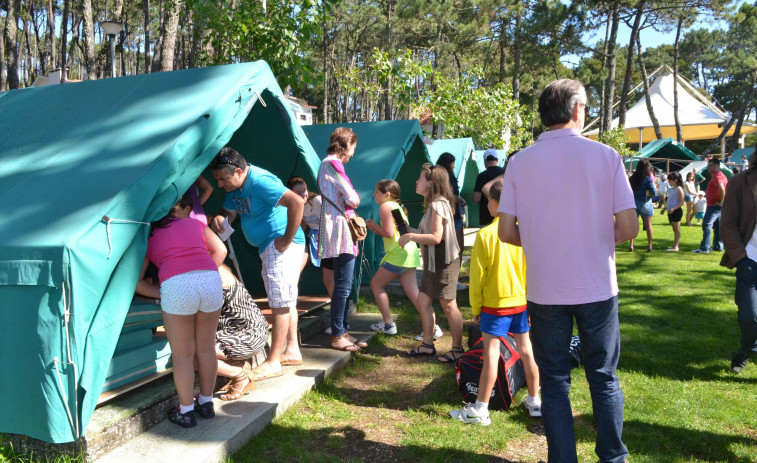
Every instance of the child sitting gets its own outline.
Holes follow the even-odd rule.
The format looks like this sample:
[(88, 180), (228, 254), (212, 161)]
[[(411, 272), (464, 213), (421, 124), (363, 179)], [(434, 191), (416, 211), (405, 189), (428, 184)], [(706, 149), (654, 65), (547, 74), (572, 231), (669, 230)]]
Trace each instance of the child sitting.
[(484, 342), (483, 365), (480, 377), (477, 401), (473, 404), (466, 404), (462, 409), (449, 411), (450, 416), (463, 422), (487, 425), (491, 423), (488, 411), (489, 399), (496, 380), (501, 341), (498, 339), (512, 332), (517, 344), (517, 348), (524, 365), (529, 395), (524, 402), (531, 417), (541, 417), (541, 402), (538, 396), (539, 374), (534, 360), (529, 334), (529, 325), (526, 307), (526, 263), (522, 248), (501, 242), (498, 237), (498, 208), (503, 182), (499, 179), (490, 186), (488, 208), (495, 221), (478, 232), (472, 252), (470, 263), (470, 302), (475, 322), (480, 324)]
[(704, 218), (706, 207), (706, 202), (705, 195), (704, 191), (700, 191), (697, 193), (697, 197), (695, 201), (696, 211), (697, 211), (695, 217), (697, 220), (697, 225), (701, 225), (701, 222)]

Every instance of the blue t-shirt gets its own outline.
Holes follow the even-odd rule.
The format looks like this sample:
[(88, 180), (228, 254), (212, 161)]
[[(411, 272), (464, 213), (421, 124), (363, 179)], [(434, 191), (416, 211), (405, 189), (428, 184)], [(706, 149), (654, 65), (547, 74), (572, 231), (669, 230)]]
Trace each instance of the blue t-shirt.
[[(249, 169), (247, 178), (241, 188), (226, 194), (223, 207), (230, 211), (235, 211), (240, 215), (242, 228), (248, 242), (262, 251), (276, 238), (285, 234), (287, 224), (287, 209), (276, 204), (287, 190), (279, 178), (265, 170), (248, 164)], [(305, 244), (305, 236), (299, 227), (293, 242), (299, 244)]]

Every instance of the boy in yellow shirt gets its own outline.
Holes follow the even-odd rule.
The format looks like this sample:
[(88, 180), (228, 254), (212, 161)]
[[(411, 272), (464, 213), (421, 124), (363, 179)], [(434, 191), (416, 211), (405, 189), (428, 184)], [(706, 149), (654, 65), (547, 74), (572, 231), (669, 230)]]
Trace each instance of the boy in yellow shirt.
[(495, 218), (493, 222), (479, 231), (472, 251), (470, 266), (470, 300), (475, 322), (480, 324), (483, 337), (483, 365), (479, 382), (478, 397), (475, 404), (466, 404), (462, 409), (449, 411), (450, 416), (465, 423), (487, 425), (491, 423), (488, 410), (489, 401), (496, 380), (500, 347), (499, 337), (504, 337), (509, 332), (513, 333), (524, 366), (529, 395), (524, 402), (531, 417), (541, 417), (541, 402), (538, 396), (539, 374), (534, 360), (529, 334), (528, 315), (526, 309), (526, 263), (522, 248), (501, 242), (498, 237), (498, 210), (503, 180), (497, 180), (490, 186), (488, 207), (490, 214)]

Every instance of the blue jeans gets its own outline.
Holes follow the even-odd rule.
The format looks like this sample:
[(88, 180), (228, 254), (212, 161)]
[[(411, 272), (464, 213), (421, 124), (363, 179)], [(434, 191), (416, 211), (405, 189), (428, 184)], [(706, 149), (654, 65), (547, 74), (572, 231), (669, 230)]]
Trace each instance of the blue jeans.
[(741, 340), (739, 353), (744, 357), (749, 357), (750, 354), (757, 352), (757, 263), (749, 258), (745, 257), (737, 263), (735, 297), (735, 301), (738, 307), (738, 314), (737, 318), (741, 333)]
[(712, 242), (712, 249), (716, 251), (723, 251), (723, 244), (720, 238), (720, 231), (719, 233), (721, 210), (721, 206), (707, 206), (704, 219), (702, 224), (703, 238), (700, 244), (700, 249), (704, 251), (710, 251), (710, 236), (713, 229), (714, 229), (714, 236)]
[(349, 302), (352, 293), (354, 277), (355, 256), (351, 254), (345, 253), (333, 258), (334, 284), (331, 301), (330, 318), (330, 323), (332, 332), (332, 336), (339, 336), (348, 332), (349, 328), (348, 314), (349, 306)]
[(629, 453), (621, 439), (622, 434), (624, 397), (620, 387), (616, 372), (620, 351), (620, 340), (617, 296), (604, 301), (575, 305), (541, 305), (528, 301), (528, 309), (531, 319), (531, 334), (534, 356), (540, 372), (542, 401), (542, 417), (548, 444), (548, 463), (577, 462), (576, 445), (573, 427), (573, 418), (569, 395), (571, 379), (571, 357), (569, 351), (573, 328), (573, 318), (575, 318), (584, 354), (585, 373), (589, 384), (597, 430), (597, 437), (595, 451), (601, 462), (623, 463)]

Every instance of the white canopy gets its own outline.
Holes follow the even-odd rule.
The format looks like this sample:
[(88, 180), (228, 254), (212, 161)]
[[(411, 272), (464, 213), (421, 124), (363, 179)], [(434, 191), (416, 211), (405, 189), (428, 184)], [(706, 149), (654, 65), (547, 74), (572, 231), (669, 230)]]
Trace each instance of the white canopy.
[[(723, 127), (730, 119), (721, 110), (701, 96), (686, 80), (679, 76), (678, 95), (679, 109), (678, 113), (682, 129), (683, 140), (716, 139), (720, 134)], [(663, 138), (668, 137), (676, 138), (674, 111), (673, 85), (674, 79), (673, 75), (660, 73), (650, 87), (651, 103), (660, 126)], [(639, 143), (640, 134), (642, 143), (647, 143), (657, 139), (647, 108), (646, 99), (643, 97), (627, 111), (625, 127), (630, 143)], [(757, 127), (751, 124), (744, 123), (741, 129), (741, 135), (757, 131)], [(598, 135), (598, 128), (583, 133), (588, 137), (595, 139)], [(735, 128), (735, 123), (728, 131), (727, 136), (733, 135)], [(612, 120), (612, 128), (618, 127), (618, 118)]]

